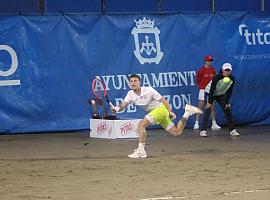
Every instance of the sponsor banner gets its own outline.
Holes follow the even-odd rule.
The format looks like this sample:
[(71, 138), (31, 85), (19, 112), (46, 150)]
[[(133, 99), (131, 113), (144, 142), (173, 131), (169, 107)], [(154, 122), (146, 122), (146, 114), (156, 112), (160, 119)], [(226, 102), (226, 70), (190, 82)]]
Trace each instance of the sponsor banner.
[(117, 138), (138, 138), (139, 136), (137, 132), (137, 127), (139, 123), (140, 119), (131, 119), (129, 120), (114, 120), (115, 129), (116, 137)]
[(90, 119), (90, 137), (101, 138), (111, 139), (115, 139), (116, 137), (115, 127), (114, 124), (114, 120), (106, 120), (94, 119)]
[(90, 137), (97, 138), (113, 139), (120, 138), (138, 138), (138, 133), (136, 132), (138, 124), (140, 120), (141, 119), (132, 119), (114, 120), (94, 119), (90, 119)]
[[(195, 14), (135, 15), (58, 15), (40, 16), (36, 15), (26, 16), (0, 16), (0, 121), (0, 133), (9, 133), (77, 130), (89, 128), (89, 118), (91, 114), (87, 101), (91, 94), (91, 80), (97, 76), (104, 80), (111, 100), (115, 105), (122, 102), (129, 89), (127, 77), (131, 74), (137, 74), (141, 76), (143, 86), (152, 86), (166, 98), (177, 115), (178, 121), (181, 117), (185, 103), (198, 104), (198, 90), (195, 79), (196, 73), (203, 64), (203, 57), (209, 54), (214, 57), (213, 65), (218, 72), (224, 62), (232, 63), (236, 83), (231, 101), (234, 117), (236, 124), (251, 124), (270, 125), (270, 108), (267, 103), (270, 98), (270, 90), (267, 79), (270, 72), (269, 64), (270, 58), (270, 16), (265, 14), (259, 15), (236, 12), (237, 13)], [(147, 113), (133, 105), (129, 105), (124, 111), (117, 115), (121, 118), (141, 118)], [(217, 121), (223, 125), (227, 123), (225, 119), (217, 105)], [(186, 127), (192, 127), (195, 118), (191, 117)]]

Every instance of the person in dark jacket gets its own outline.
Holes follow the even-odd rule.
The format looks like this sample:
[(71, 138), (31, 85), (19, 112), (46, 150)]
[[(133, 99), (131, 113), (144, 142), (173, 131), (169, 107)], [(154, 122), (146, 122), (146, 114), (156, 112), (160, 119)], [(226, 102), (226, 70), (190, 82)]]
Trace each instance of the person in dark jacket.
[[(210, 88), (208, 101), (205, 108), (203, 119), (203, 123), (201, 128), (200, 135), (204, 137), (208, 136), (207, 133), (206, 128), (208, 124), (209, 114), (210, 116), (211, 109), (213, 109), (213, 104), (216, 100), (221, 107), (226, 117), (231, 137), (232, 136), (240, 136), (239, 132), (234, 127), (232, 114), (231, 109), (230, 100), (235, 82), (235, 79), (231, 73), (232, 69), (232, 65), (229, 63), (224, 63), (222, 67), (221, 72), (215, 75), (210, 84)], [(207, 92), (207, 87), (205, 88), (206, 92)]]

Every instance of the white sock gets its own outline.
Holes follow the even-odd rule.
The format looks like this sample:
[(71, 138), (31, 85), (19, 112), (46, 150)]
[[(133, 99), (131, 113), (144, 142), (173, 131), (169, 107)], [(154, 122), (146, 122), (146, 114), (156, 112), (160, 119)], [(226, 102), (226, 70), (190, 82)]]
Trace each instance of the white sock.
[(139, 143), (138, 146), (138, 150), (144, 150), (145, 146), (145, 143)]
[(190, 115), (190, 112), (186, 111), (185, 112), (182, 117), (188, 119)]
[(212, 120), (212, 124), (216, 124), (216, 120)]
[(195, 124), (199, 124), (199, 120), (198, 122), (196, 119)]

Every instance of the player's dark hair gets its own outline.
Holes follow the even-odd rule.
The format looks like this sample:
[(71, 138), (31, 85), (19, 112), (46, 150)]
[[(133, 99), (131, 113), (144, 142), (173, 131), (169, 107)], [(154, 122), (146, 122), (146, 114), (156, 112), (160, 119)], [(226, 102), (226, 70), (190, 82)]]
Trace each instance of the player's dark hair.
[(130, 74), (129, 80), (129, 82), (131, 78), (138, 78), (140, 82), (141, 79), (140, 76), (136, 74), (132, 74), (131, 76)]

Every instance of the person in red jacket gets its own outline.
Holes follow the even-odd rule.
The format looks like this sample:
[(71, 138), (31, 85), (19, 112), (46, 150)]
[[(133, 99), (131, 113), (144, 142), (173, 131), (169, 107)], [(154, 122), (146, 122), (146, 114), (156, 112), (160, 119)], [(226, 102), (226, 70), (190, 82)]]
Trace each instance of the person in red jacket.
[[(203, 109), (206, 101), (207, 95), (205, 92), (205, 89), (207, 85), (211, 82), (216, 73), (215, 69), (211, 65), (213, 60), (214, 60), (212, 56), (210, 55), (206, 55), (204, 58), (204, 64), (199, 70), (196, 75), (196, 81), (199, 88), (199, 102), (198, 107), (201, 109)], [(216, 122), (215, 117), (215, 109), (212, 109), (211, 111), (212, 123), (212, 130), (217, 130), (221, 128)], [(197, 114), (196, 116), (196, 120), (194, 125), (194, 129), (197, 130), (199, 129), (199, 124), (200, 114)]]

